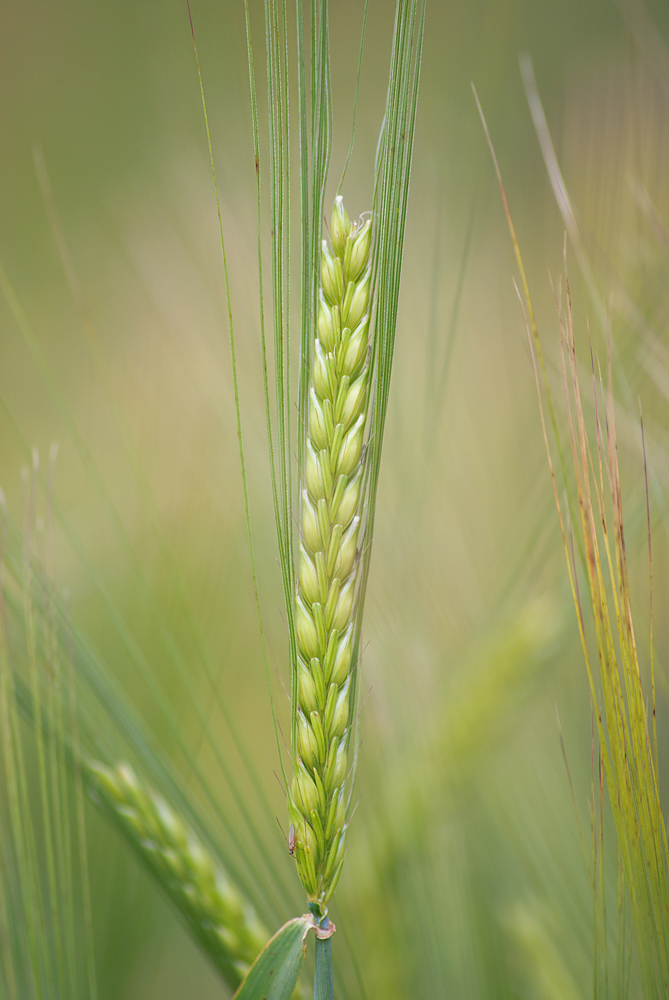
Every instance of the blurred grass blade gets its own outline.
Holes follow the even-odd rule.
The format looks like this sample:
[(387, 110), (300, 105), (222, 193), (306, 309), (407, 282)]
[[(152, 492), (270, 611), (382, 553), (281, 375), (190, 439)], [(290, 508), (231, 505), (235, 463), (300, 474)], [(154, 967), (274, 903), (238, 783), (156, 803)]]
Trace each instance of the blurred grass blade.
[[(63, 670), (64, 660), (55, 635), (56, 618), (52, 583), (47, 569), (38, 561), (43, 557), (49, 562), (50, 537), (45, 538), (36, 515), (37, 458), (31, 471), (25, 471), (24, 528), (20, 569), (8, 565), (8, 526), (4, 498), (0, 492), (0, 757), (5, 780), (0, 787), (0, 955), (0, 994), (23, 1000), (56, 1000), (61, 997), (97, 996), (92, 933), (86, 836), (81, 813), (82, 791), (80, 770), (67, 773), (66, 727), (70, 749), (79, 747), (70, 676)], [(51, 533), (52, 476), (55, 454), (53, 450), (47, 490), (46, 533)], [(20, 724), (21, 703), (27, 697), (31, 705), (33, 726), (27, 728)], [(14, 609), (22, 630), (22, 643), (15, 642)], [(27, 681), (15, 674), (15, 660), (27, 675)], [(37, 794), (33, 793), (29, 780), (37, 770)]]

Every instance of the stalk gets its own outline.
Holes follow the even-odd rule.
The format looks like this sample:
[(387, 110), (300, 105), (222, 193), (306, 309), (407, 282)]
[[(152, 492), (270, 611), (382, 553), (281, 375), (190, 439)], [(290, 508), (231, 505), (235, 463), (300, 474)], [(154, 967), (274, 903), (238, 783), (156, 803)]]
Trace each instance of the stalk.
[(316, 938), (315, 951), (315, 969), (314, 1000), (334, 1000), (333, 966), (332, 961), (332, 937), (325, 939)]

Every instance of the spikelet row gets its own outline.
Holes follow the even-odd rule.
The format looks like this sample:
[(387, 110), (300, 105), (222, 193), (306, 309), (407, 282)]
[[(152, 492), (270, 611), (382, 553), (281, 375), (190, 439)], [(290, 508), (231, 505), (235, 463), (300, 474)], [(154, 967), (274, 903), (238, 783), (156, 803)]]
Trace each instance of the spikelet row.
[(323, 241), (317, 327), (310, 381), (308, 424), (305, 461), (301, 474), (300, 528), (301, 534), (295, 614), (298, 655), (297, 731), (290, 808), (297, 868), (311, 904), (323, 911), (337, 883), (344, 857), (347, 822), (347, 753), (352, 687), (352, 658), (358, 586), (359, 547), (361, 531), (364, 439), (369, 393), (369, 353), (371, 220), (351, 224), (340, 196), (336, 199), (331, 226), (331, 248)]

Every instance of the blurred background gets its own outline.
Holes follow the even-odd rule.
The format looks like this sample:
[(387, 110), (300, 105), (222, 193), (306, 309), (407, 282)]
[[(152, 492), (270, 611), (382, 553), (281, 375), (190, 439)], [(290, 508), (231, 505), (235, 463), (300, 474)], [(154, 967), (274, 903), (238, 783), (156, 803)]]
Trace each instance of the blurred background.
[[(621, 467), (638, 644), (648, 663), (648, 578), (646, 502), (637, 408), (643, 403), (651, 486), (661, 775), (669, 764), (665, 666), (669, 641), (666, 616), (669, 461), (669, 5), (576, 0), (431, 0), (428, 13), (395, 365), (366, 612), (357, 808), (334, 913), (341, 996), (586, 998), (592, 994), (592, 893), (578, 825), (590, 843), (591, 705), (548, 471), (523, 318), (512, 282), (517, 270), (502, 203), (469, 83), (475, 82), (496, 150), (528, 275), (551, 378), (559, 397), (558, 326), (552, 285), (563, 270), (564, 222), (547, 173), (523, 88), (518, 56), (528, 54), (581, 234), (580, 263), (569, 248), (577, 335), (587, 365), (587, 336), (604, 359), (603, 315), (612, 332)], [(0, 66), (0, 262), (6, 274), (0, 305), (0, 481), (13, 517), (21, 521), (21, 470), (34, 446), (44, 461), (56, 440), (56, 576), (74, 618), (179, 768), (181, 752), (148, 687), (129, 662), (109, 605), (142, 651), (233, 825), (244, 825), (238, 797), (202, 736), (199, 698), (259, 837), (248, 841), (251, 873), (285, 920), (305, 905), (279, 823), (286, 824), (245, 532), (218, 225), (186, 4), (25, 0), (4, 8)], [(269, 481), (258, 336), (255, 182), (242, 0), (193, 0), (192, 11), (207, 101), (230, 270), (252, 521), (273, 688), (285, 733), (287, 653)], [(90, 808), (95, 947), (101, 998), (224, 997), (225, 993), (158, 890)], [(343, 193), (352, 216), (371, 207), (374, 157), (384, 104), (394, 7), (390, 0), (370, 0), (354, 152)], [(359, 0), (331, 4), (334, 135), (330, 193), (334, 195), (349, 144), (362, 12)], [(616, 846), (612, 830), (604, 841), (615, 917)], [(251, 0), (253, 38), (262, 65), (262, 8)], [(288, 888), (273, 885), (265, 853)], [(210, 664), (217, 700), (201, 665)]]

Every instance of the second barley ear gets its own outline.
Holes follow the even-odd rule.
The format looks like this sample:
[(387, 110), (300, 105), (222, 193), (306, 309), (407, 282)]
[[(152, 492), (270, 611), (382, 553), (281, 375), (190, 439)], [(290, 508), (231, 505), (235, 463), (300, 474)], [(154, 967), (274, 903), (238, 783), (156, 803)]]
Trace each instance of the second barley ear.
[(139, 778), (128, 764), (120, 763), (111, 769), (96, 761), (89, 761), (87, 771), (95, 797), (102, 802), (139, 857), (154, 874), (231, 988), (236, 990), (269, 937), (250, 904), (234, 884), (219, 861), (213, 857), (200, 840), (161, 796)]

